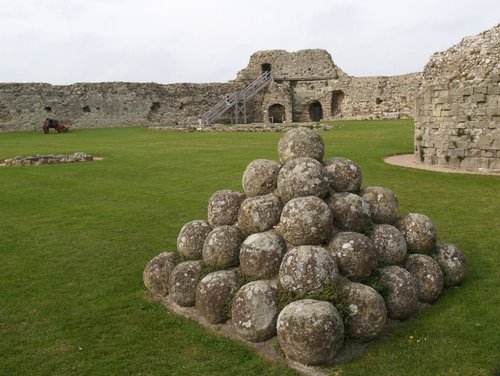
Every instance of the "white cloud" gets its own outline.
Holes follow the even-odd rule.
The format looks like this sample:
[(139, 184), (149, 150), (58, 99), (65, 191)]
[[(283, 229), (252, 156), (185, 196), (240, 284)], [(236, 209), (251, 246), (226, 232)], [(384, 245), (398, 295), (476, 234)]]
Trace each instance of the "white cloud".
[(186, 0), (180, 1), (140, 0), (0, 0), (0, 46), (2, 50), (0, 61), (0, 82), (19, 82), (42, 81), (54, 83), (67, 83), (87, 81), (186, 82), (223, 82), (235, 78), (237, 72), (245, 67), (251, 54), (262, 49), (285, 49), (291, 51), (308, 48), (323, 48), (329, 51), (340, 68), (352, 75), (392, 75), (421, 70), (433, 52), (449, 48), (468, 35), (476, 34), (496, 25), (500, 11), (500, 2), (493, 0), (476, 0), (473, 4), (464, 0), (379, 0), (375, 2), (359, 0), (311, 0), (307, 2), (295, 0), (257, 0), (240, 2), (231, 0)]

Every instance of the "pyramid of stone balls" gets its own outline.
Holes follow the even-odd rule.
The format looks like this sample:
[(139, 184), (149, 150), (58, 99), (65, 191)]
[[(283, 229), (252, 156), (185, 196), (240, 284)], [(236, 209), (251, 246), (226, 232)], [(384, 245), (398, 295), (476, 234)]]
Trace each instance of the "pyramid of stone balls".
[(351, 160), (339, 157), (324, 160), (324, 143), (318, 132), (305, 128), (295, 128), (285, 133), (278, 143), (279, 162), (263, 159), (251, 161), (242, 175), (243, 193), (231, 190), (216, 191), (208, 201), (208, 220), (194, 220), (182, 226), (177, 241), (177, 252), (164, 252), (150, 261), (144, 271), (144, 281), (151, 294), (170, 301), (181, 307), (192, 307), (198, 318), (212, 324), (230, 323), (238, 336), (247, 341), (260, 342), (276, 337), (287, 359), (306, 365), (329, 364), (347, 339), (364, 342), (376, 339), (383, 329), (387, 319), (404, 320), (415, 314), (420, 303), (433, 303), (446, 287), (460, 285), (467, 268), (465, 256), (455, 245), (437, 242), (435, 227), (426, 215), (414, 213), (400, 215), (398, 211), (398, 197), (389, 189), (377, 186), (362, 187), (361, 169)]

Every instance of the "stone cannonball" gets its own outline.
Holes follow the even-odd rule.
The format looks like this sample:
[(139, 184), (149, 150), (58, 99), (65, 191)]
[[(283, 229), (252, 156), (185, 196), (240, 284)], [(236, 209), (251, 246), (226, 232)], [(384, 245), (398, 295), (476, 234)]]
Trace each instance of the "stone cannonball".
[(232, 310), (232, 319), (235, 330), (241, 338), (254, 342), (261, 342), (267, 340), (276, 334), (276, 322), (278, 314), (278, 308), (277, 287), (275, 282), (263, 280), (247, 283), (237, 292), (233, 301)]
[(210, 232), (205, 241), (202, 253), (204, 263), (210, 266), (215, 266), (224, 268), (228, 268), (238, 266), (239, 262), (239, 250), (244, 238), (240, 231), (235, 226), (219, 226)]
[(285, 241), (276, 231), (271, 230), (265, 232), (253, 234), (245, 239), (241, 246), (239, 255), (241, 272), (246, 276), (253, 279), (261, 279), (272, 278), (278, 274), (282, 259), (287, 250)]
[(323, 160), (324, 150), (324, 144), (322, 138), (316, 131), (306, 128), (300, 127), (287, 131), (281, 138), (278, 143), (278, 149), (279, 159), (282, 164), (292, 159), (302, 157), (306, 157), (315, 159), (319, 161)]
[(383, 224), (394, 224), (398, 218), (399, 204), (398, 198), (394, 192), (388, 188), (373, 186), (364, 188), (361, 192), (361, 197), (367, 202), (370, 207), (371, 217), (374, 223)]
[(442, 270), (444, 279), (444, 286), (450, 287), (460, 285), (465, 277), (467, 269), (467, 262), (465, 256), (455, 245), (448, 243), (444, 243), (438, 242), (436, 246), (436, 251), (431, 255), (438, 263)]
[(194, 306), (196, 301), (196, 289), (202, 273), (202, 261), (186, 261), (179, 264), (172, 270), (169, 282), (169, 290), (171, 299), (179, 306), (187, 307)]
[(431, 254), (435, 250), (436, 236), (436, 230), (431, 220), (426, 215), (415, 213), (411, 213), (404, 216), (397, 221), (396, 226), (402, 233), (407, 243), (407, 248), (409, 253)]
[(343, 344), (344, 336), (344, 326), (340, 315), (336, 308), (329, 302), (309, 299), (294, 301), (288, 305), (280, 312), (277, 322), (277, 335), (280, 346), (287, 358), (305, 365), (317, 365), (330, 362), (334, 357)]
[(208, 234), (212, 231), (212, 227), (205, 220), (194, 220), (187, 223), (181, 228), (177, 238), (177, 249), (180, 255), (186, 260), (192, 260), (201, 259), (203, 246), (205, 240)]
[(391, 225), (387, 224), (380, 224), (374, 226), (370, 235), (370, 238), (373, 242), (377, 256), (378, 263), (382, 266), (395, 265), (401, 265), (407, 257), (407, 247), (405, 238), (398, 229)]
[(173, 269), (181, 260), (181, 259), (178, 253), (170, 252), (164, 252), (151, 259), (147, 264), (143, 272), (143, 280), (146, 287), (153, 296), (158, 296), (163, 297), (167, 296), (169, 292), (168, 285), (170, 276)]
[(237, 226), (242, 233), (247, 236), (254, 233), (263, 232), (272, 229), (280, 220), (280, 216), (283, 208), (283, 204), (278, 196), (274, 194), (268, 194), (268, 195), (249, 197), (242, 202), (238, 215)]
[(283, 289), (295, 293), (299, 293), (319, 291), (325, 284), (332, 283), (338, 278), (338, 270), (334, 259), (324, 248), (317, 246), (300, 246), (289, 250), (284, 256), (279, 271), (279, 281)]
[(277, 178), (281, 165), (275, 161), (264, 159), (258, 159), (253, 161), (249, 164), (244, 172), (242, 179), (242, 187), (247, 197), (250, 197), (268, 194), (273, 192), (277, 187)]
[(324, 168), (321, 163), (314, 159), (305, 157), (291, 159), (282, 167), (278, 175), (277, 184), (277, 192), (284, 203), (294, 198), (306, 196), (315, 196), (323, 198), (328, 194), (328, 180), (325, 173)]
[(418, 254), (410, 254), (405, 263), (405, 269), (409, 271), (414, 277), (417, 283), (419, 300), (423, 302), (430, 303), (436, 300), (440, 295), (443, 289), (443, 274), (441, 269), (436, 261), (428, 255)]
[(389, 317), (393, 319), (406, 319), (413, 315), (417, 310), (418, 306), (418, 286), (413, 275), (406, 270), (398, 266), (387, 266), (379, 270), (378, 283), (387, 288), (387, 293), (384, 297)]
[(382, 331), (387, 319), (387, 311), (384, 300), (379, 293), (369, 286), (355, 282), (349, 282), (343, 287), (346, 294), (345, 303), (349, 308), (349, 319), (345, 323), (346, 334), (358, 341), (367, 342), (377, 337)]
[(345, 193), (335, 193), (326, 201), (332, 212), (333, 224), (343, 231), (365, 232), (372, 224), (370, 209), (369, 205), (359, 196), (353, 193), (343, 192)]
[(231, 302), (236, 292), (238, 279), (237, 274), (234, 270), (223, 270), (211, 273), (205, 276), (198, 285), (196, 292), (196, 307), (201, 316), (205, 318), (210, 324), (218, 324), (227, 321), (229, 317), (228, 306)]
[(221, 190), (216, 192), (210, 197), (208, 205), (208, 223), (213, 227), (225, 225), (232, 225), (236, 223), (240, 206), (245, 197), (245, 195), (239, 192), (231, 190)]
[(335, 157), (324, 161), (323, 163), (329, 180), (330, 189), (335, 192), (345, 192), (358, 193), (361, 187), (362, 181), (362, 175), (361, 170), (358, 165), (351, 160), (339, 157)]
[(295, 245), (319, 245), (328, 241), (333, 230), (332, 223), (332, 214), (330, 209), (326, 203), (320, 198), (313, 196), (292, 199), (285, 205), (281, 214), (280, 222), (277, 229), (288, 244)]
[(341, 274), (354, 281), (362, 281), (370, 276), (377, 266), (377, 261), (376, 254), (373, 243), (368, 237), (360, 233), (352, 232), (340, 232), (331, 240), (327, 247), (328, 252), (335, 258), (338, 267)]

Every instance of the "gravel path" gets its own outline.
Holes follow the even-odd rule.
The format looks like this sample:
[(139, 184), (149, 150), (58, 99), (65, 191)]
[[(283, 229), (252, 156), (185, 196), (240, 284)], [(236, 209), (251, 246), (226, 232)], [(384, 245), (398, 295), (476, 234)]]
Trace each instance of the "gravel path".
[(480, 169), (476, 170), (432, 165), (425, 164), (415, 161), (413, 154), (401, 154), (399, 155), (395, 155), (384, 158), (384, 161), (389, 164), (404, 167), (427, 170), (430, 171), (450, 173), (474, 174), (487, 175), (500, 175), (500, 169)]

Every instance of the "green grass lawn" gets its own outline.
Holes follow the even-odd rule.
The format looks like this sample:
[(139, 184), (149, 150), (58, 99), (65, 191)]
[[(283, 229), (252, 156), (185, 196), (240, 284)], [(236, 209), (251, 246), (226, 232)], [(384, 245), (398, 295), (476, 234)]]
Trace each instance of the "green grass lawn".
[[(175, 251), (177, 234), (184, 223), (194, 219), (206, 219), (207, 202), (212, 193), (221, 189), (241, 189), (241, 177), (249, 161), (260, 158), (277, 159), (277, 143), (282, 133), (176, 133), (153, 131), (143, 128), (71, 130), (68, 134), (22, 132), (0, 133), (0, 160), (19, 155), (85, 152), (105, 159), (87, 163), (0, 168), (0, 375), (296, 375), (284, 365), (269, 363), (243, 345), (201, 328), (197, 323), (166, 311), (159, 303), (149, 301), (142, 281), (142, 271), (148, 261), (162, 251)], [(387, 186), (398, 194), (401, 212), (419, 212), (431, 217), (437, 229), (439, 240), (454, 243), (466, 254), (469, 264), (468, 276), (460, 288), (449, 290), (428, 310), (398, 328), (392, 336), (370, 347), (363, 356), (331, 369), (334, 375), (492, 375), (499, 370), (499, 287), (500, 177), (437, 173), (385, 165), (381, 158), (386, 155), (413, 151), (413, 127), (410, 121), (367, 121), (363, 122), (343, 122), (341, 127), (322, 133), (326, 148), (325, 158), (342, 155), (353, 160), (363, 169), (363, 185)], [(410, 335), (421, 342), (409, 341)]]

